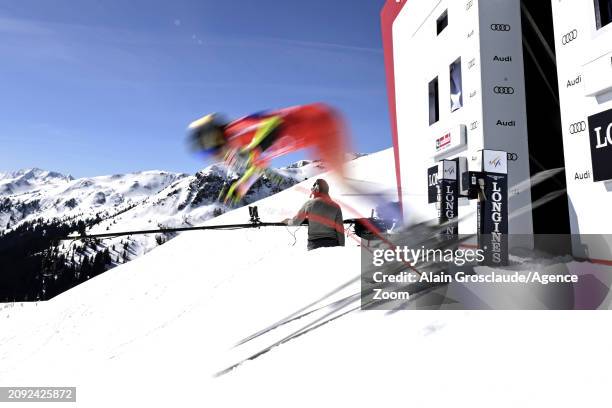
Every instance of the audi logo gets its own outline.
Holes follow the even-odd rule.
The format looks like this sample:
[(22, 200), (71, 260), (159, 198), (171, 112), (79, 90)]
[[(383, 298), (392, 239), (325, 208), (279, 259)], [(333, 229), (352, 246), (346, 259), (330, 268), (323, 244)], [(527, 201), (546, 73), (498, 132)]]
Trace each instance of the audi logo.
[(518, 159), (518, 154), (516, 153), (507, 153), (507, 160), (510, 161), (517, 161)]
[(510, 95), (514, 94), (515, 91), (513, 87), (509, 87), (497, 86), (495, 87), (494, 88), (494, 93), (497, 94)]
[(567, 45), (578, 37), (578, 31), (575, 29), (562, 36), (562, 45)]
[(504, 31), (506, 32), (511, 30), (511, 26), (508, 24), (491, 24), (490, 28), (491, 28), (492, 31)]
[(570, 134), (576, 134), (581, 132), (586, 131), (587, 127), (586, 122), (582, 121), (581, 122), (577, 122), (572, 124), (569, 126), (569, 130)]

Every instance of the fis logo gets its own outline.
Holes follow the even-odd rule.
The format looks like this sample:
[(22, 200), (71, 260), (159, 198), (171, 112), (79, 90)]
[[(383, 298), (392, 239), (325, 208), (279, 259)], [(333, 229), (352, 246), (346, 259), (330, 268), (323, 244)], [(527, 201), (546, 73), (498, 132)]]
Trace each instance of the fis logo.
[(452, 167), (448, 167), (450, 168), (446, 168), (444, 171), (445, 174), (451, 176), (455, 174), (455, 169)]
[(492, 167), (496, 168), (500, 166), (501, 166), (501, 157), (497, 157), (489, 161), (489, 163)]
[(494, 88), (494, 92), (495, 94), (506, 95), (511, 95), (515, 93), (515, 91), (513, 87), (497, 86), (495, 87)]
[(566, 45), (577, 39), (578, 35), (578, 31), (575, 29), (571, 31), (562, 36), (561, 43), (562, 41), (562, 45)]
[(490, 28), (492, 31), (496, 31), (507, 32), (511, 30), (511, 26), (508, 24), (492, 24), (491, 23)]

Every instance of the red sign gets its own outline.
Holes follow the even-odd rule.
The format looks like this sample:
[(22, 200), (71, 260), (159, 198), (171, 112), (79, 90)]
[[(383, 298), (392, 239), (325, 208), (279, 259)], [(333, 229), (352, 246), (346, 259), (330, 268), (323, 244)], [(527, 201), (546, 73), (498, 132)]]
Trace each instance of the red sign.
[(436, 140), (436, 151), (438, 151), (442, 150), (446, 147), (451, 144), (451, 135), (452, 134), (448, 133), (441, 137)]

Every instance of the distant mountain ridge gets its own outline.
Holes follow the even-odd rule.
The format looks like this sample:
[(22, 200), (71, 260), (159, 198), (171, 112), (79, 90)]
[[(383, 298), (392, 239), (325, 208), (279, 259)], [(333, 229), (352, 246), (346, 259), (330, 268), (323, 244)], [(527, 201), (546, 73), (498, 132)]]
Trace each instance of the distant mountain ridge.
[(125, 236), (101, 240), (97, 239), (62, 241), (68, 234), (88, 234), (155, 229), (198, 225), (231, 209), (257, 201), (282, 191), (327, 170), (320, 161), (303, 160), (282, 168), (269, 170), (254, 184), (240, 203), (229, 206), (219, 200), (220, 195), (239, 175), (220, 164), (213, 164), (192, 175), (157, 170), (74, 179), (72, 176), (36, 168), (0, 173), (0, 263), (4, 267), (0, 278), (0, 296), (5, 300), (24, 300), (47, 299), (118, 265), (134, 259), (173, 238), (175, 234), (163, 233)]
[[(0, 231), (17, 226), (21, 223), (38, 219), (87, 218), (99, 213), (109, 217), (115, 213), (133, 210), (135, 220), (145, 216), (156, 218), (153, 222), (176, 225), (181, 224), (189, 217), (193, 223), (208, 219), (214, 210), (223, 210), (225, 206), (217, 201), (223, 186), (238, 177), (221, 164), (213, 164), (192, 175), (155, 170), (75, 179), (71, 176), (36, 168), (24, 169), (13, 172), (0, 173)], [(324, 170), (320, 162), (303, 160), (284, 168), (273, 170), (275, 181), (264, 175), (251, 189), (245, 198), (245, 204), (277, 192)]]
[(60, 173), (52, 171), (48, 171), (37, 168), (29, 168), (27, 169), (22, 169), (14, 172), (0, 173), (0, 196), (12, 194), (16, 194), (46, 185), (60, 184), (74, 180), (72, 176), (68, 175), (64, 175)]
[(30, 178), (34, 177), (49, 178), (63, 178), (71, 180), (75, 179), (71, 176), (52, 171), (47, 171), (39, 168), (33, 167), (35, 168), (26, 168), (22, 169), (12, 172), (5, 172), (7, 173), (0, 172), (0, 180), (9, 179), (13, 179), (21, 177)]

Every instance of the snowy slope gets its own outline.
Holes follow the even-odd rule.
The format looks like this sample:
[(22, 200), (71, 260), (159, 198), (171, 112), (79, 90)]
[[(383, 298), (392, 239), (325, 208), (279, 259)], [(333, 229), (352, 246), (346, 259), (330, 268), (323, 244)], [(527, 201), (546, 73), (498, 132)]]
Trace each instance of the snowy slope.
[[(343, 406), (467, 406), (471, 407), (562, 406), (595, 406), (595, 401), (604, 401), (611, 378), (609, 344), (612, 327), (607, 312), (445, 312), (407, 311), (390, 314), (372, 311), (351, 313), (281, 345), (216, 379), (212, 375), (334, 311), (325, 307), (234, 349), (234, 343), (313, 302), (308, 311), (357, 292), (361, 249), (349, 238), (346, 248), (326, 248), (306, 253), (304, 228), (297, 229), (295, 247), (287, 228), (270, 229), (185, 233), (136, 260), (97, 277), (49, 302), (0, 306), (0, 385), (78, 386), (78, 407), (136, 406), (225, 407), (256, 406), (284, 407)], [(390, 149), (350, 163), (349, 179), (359, 180), (360, 196), (353, 187), (331, 181), (331, 196), (343, 205), (346, 217), (370, 213), (372, 192), (392, 195), (394, 179)], [(271, 221), (291, 216), (308, 196), (309, 180), (257, 203), (263, 220)], [(244, 221), (248, 216), (246, 209), (238, 209), (216, 218), (214, 223)], [(346, 283), (350, 283), (329, 297), (323, 297)], [(347, 311), (356, 304), (347, 304), (338, 311)]]
[[(118, 231), (176, 227), (199, 225), (223, 212), (230, 210), (231, 208), (219, 202), (218, 197), (228, 180), (232, 180), (236, 176), (224, 166), (214, 163), (194, 175), (182, 177), (155, 193), (147, 196), (135, 205), (124, 211), (120, 209), (113, 215), (97, 223), (86, 231), (91, 234)], [(248, 204), (277, 193), (312, 175), (320, 174), (323, 170), (318, 162), (303, 161), (274, 171), (281, 179), (272, 181), (266, 174), (254, 184), (243, 201)], [(162, 235), (164, 240), (171, 239), (173, 235), (148, 234), (130, 236), (129, 259), (133, 259), (146, 253), (158, 245), (158, 238)], [(104, 246), (120, 248), (124, 237), (103, 240)], [(121, 249), (118, 249), (116, 255), (120, 255)]]

